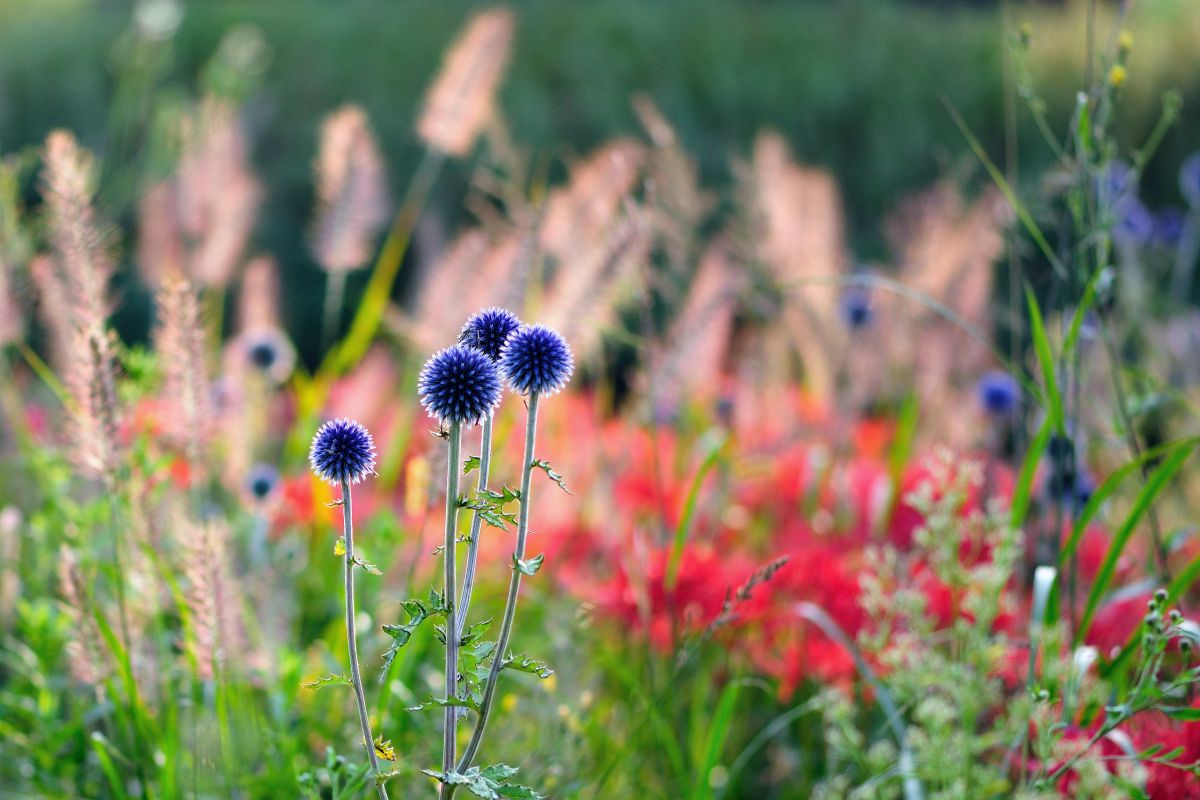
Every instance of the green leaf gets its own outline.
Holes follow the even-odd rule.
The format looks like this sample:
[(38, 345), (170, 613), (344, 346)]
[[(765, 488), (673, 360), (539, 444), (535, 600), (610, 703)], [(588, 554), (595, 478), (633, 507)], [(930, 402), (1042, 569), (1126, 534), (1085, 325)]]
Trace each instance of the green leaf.
[(1124, 521), (1115, 534), (1100, 568), (1097, 572), (1084, 612), (1081, 617), (1075, 635), (1076, 644), (1081, 643), (1086, 635), (1096, 611), (1102, 599), (1108, 592), (1115, 573), (1118, 561), (1142, 517), (1192, 454), (1194, 444), (1177, 449), (1149, 476)]
[(480, 469), (481, 465), (481, 460), (479, 456), (470, 456), (464, 461), (463, 468), (463, 475), (468, 474), (473, 471)]
[(516, 784), (511, 784), (506, 781), (518, 773), (518, 769), (501, 764), (485, 768), (471, 767), (462, 773), (453, 770), (447, 773), (426, 769), (421, 772), (447, 785), (463, 786), (473, 794), (485, 800), (502, 800), (507, 797), (516, 800), (544, 800), (544, 796), (529, 787)]
[(461, 707), (470, 709), (477, 712), (479, 711), (479, 703), (472, 698), (465, 698), (456, 696), (452, 696), (448, 698), (438, 697), (431, 697), (422, 702), (417, 705), (405, 708), (408, 711), (414, 712), (437, 707)]
[(674, 587), (680, 562), (685, 544), (689, 534), (701, 487), (707, 474), (715, 467), (728, 440), (727, 436), (716, 431), (710, 431), (706, 436), (708, 443), (705, 455), (692, 480), (680, 519), (676, 529), (669, 554), (665, 575), (665, 585), (668, 590)]
[(1054, 429), (1052, 417), (1048, 414), (1026, 452), (1013, 494), (1010, 513), (1011, 526), (1019, 530), (1023, 525), (1032, 500), (1032, 491), (1036, 470), (1045, 451)]
[(381, 683), (385, 678), (400, 648), (407, 645), (416, 629), (430, 617), (445, 616), (446, 610), (442, 605), (442, 596), (431, 590), (430, 601), (428, 605), (417, 599), (402, 601), (401, 605), (408, 617), (407, 622), (401, 625), (385, 624), (380, 627), (392, 638), (392, 642), (384, 655), (380, 678)]
[(1200, 708), (1181, 706), (1158, 706), (1158, 709), (1174, 719), (1182, 721), (1195, 721), (1200, 720)]
[(354, 564), (360, 567), (369, 573), (375, 575), (382, 575), (382, 571), (373, 563), (357, 555), (355, 555), (352, 560)]
[(1060, 433), (1064, 433), (1064, 415), (1061, 398), (1059, 391), (1052, 349), (1044, 325), (1042, 314), (1035, 295), (1031, 288), (1026, 285), (1026, 298), (1029, 309), (1032, 336), (1036, 356), (1043, 374), (1044, 388), (1046, 396), (1047, 412), (1053, 421), (1054, 429)]
[(524, 560), (517, 559), (514, 553), (513, 562), (513, 568), (525, 575), (532, 576), (538, 572), (542, 565), (544, 560), (544, 554), (540, 554), (530, 559)]
[(331, 674), (302, 684), (303, 688), (315, 690), (333, 686), (353, 686), (350, 678), (343, 674)]
[(501, 669), (510, 669), (535, 675), (542, 679), (549, 678), (555, 671), (544, 662), (525, 655), (520, 655), (507, 658), (502, 664)]
[(541, 459), (537, 459), (532, 462), (531, 467), (541, 469), (546, 472), (548, 478), (559, 486), (565, 493), (572, 494), (565, 484), (565, 479), (563, 475), (553, 470), (549, 462)]

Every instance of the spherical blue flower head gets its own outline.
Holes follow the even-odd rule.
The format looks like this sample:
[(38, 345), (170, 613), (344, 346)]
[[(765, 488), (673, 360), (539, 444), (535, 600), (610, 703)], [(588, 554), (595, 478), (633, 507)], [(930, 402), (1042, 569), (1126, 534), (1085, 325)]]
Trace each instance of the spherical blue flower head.
[(1020, 397), (1020, 387), (1014, 377), (1005, 371), (993, 371), (985, 374), (980, 380), (978, 386), (978, 395), (980, 403), (986, 412), (992, 416), (1003, 417), (1012, 414), (1016, 407)]
[(457, 345), (435, 353), (424, 366), (417, 381), (420, 401), (431, 417), (442, 423), (475, 424), (492, 413), (500, 401), (502, 392), (500, 376), (495, 362), (481, 351), (464, 345)]
[(509, 310), (493, 307), (476, 312), (467, 320), (459, 336), (459, 343), (481, 351), (494, 361), (498, 360), (503, 347), (510, 335), (520, 327), (521, 323), (518, 317)]
[(574, 366), (570, 350), (564, 338), (550, 328), (540, 325), (525, 325), (512, 334), (501, 354), (500, 365), (506, 381), (513, 390), (521, 394), (554, 394), (564, 386), (572, 375)]
[(253, 466), (247, 475), (245, 483), (248, 490), (253, 498), (260, 502), (266, 501), (274, 494), (278, 487), (280, 478), (278, 470), (270, 464), (260, 463)]
[(862, 286), (852, 285), (845, 288), (841, 294), (839, 301), (839, 310), (844, 323), (853, 330), (863, 329), (872, 322), (874, 312), (871, 303), (870, 290)]
[(376, 463), (376, 451), (372, 436), (362, 424), (344, 418), (340, 418), (323, 423), (313, 438), (309, 458), (312, 470), (318, 477), (333, 485), (337, 485), (344, 481), (358, 483), (374, 471)]
[(1179, 176), (1180, 190), (1187, 202), (1194, 208), (1200, 207), (1200, 151), (1186, 158), (1181, 166)]

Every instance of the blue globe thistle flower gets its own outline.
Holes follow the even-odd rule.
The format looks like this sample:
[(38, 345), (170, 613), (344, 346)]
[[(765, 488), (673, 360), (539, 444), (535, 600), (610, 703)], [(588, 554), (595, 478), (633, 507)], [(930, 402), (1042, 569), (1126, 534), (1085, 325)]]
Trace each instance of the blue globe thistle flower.
[(252, 497), (259, 502), (265, 502), (273, 496), (278, 488), (280, 479), (279, 471), (270, 464), (260, 463), (255, 465), (249, 470), (245, 482), (246, 488)]
[(423, 367), (418, 380), (418, 392), (421, 403), (430, 416), (442, 423), (474, 425), (492, 413), (500, 401), (502, 390), (500, 376), (495, 363), (482, 351), (463, 345), (456, 345), (434, 354)]
[(1179, 174), (1179, 182), (1182, 195), (1193, 208), (1200, 207), (1200, 152), (1196, 152), (1185, 159), (1181, 166)]
[(989, 415), (996, 417), (1003, 417), (1011, 415), (1015, 410), (1020, 398), (1020, 386), (1014, 377), (1007, 372), (997, 370), (986, 373), (979, 381), (977, 389), (980, 404)]
[(340, 418), (323, 423), (313, 438), (309, 456), (311, 468), (318, 477), (333, 485), (337, 485), (344, 481), (358, 483), (374, 471), (376, 463), (376, 451), (372, 436), (364, 426), (351, 420)]
[(494, 361), (498, 360), (503, 347), (510, 335), (520, 327), (521, 323), (518, 317), (507, 309), (493, 307), (476, 312), (466, 322), (459, 336), (459, 343), (476, 349), (482, 352)]
[(525, 325), (512, 334), (502, 351), (500, 365), (506, 381), (513, 390), (521, 394), (555, 394), (566, 384), (573, 372), (573, 358), (565, 339), (555, 331), (542, 325)]
[(859, 330), (871, 324), (874, 316), (874, 310), (871, 305), (871, 295), (869, 289), (862, 286), (852, 285), (845, 288), (841, 294), (839, 301), (839, 312), (845, 324), (852, 330)]

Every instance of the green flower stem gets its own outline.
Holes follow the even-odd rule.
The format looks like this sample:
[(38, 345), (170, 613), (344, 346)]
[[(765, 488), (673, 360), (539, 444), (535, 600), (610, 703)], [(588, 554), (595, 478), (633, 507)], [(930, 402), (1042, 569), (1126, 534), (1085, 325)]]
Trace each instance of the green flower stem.
[[(475, 511), (472, 521), (462, 590), (457, 610), (457, 626), (460, 631), (465, 629), (467, 616), (475, 579), (480, 534), (483, 520), (479, 511)], [(489, 415), (485, 419), (482, 426), (480, 459), (477, 491), (482, 492), (488, 488), (492, 440), (493, 416)]]
[[(456, 735), (458, 708), (448, 703), (457, 692), (459, 634), (455, 608), (453, 602), (456, 595), (456, 546), (459, 503), (458, 490), (459, 485), (461, 438), (461, 423), (453, 422), (449, 428), (448, 449), (445, 537), (444, 546), (445, 584), (444, 591), (445, 601), (450, 607), (446, 619), (445, 697), (447, 704), (444, 710), (443, 775), (452, 771), (455, 763)], [(449, 798), (449, 786), (443, 783), (440, 795), (445, 798)]]
[[(479, 717), (471, 738), (457, 766), (457, 771), (461, 773), (469, 767), (479, 748), (486, 726), (512, 630), (522, 574), (514, 562), (511, 576), (502, 623), (479, 711)], [(519, 561), (524, 559), (529, 517), (531, 478), (534, 467), (534, 452), (538, 402), (539, 396), (535, 391), (529, 397), (523, 467), (520, 492), (520, 508), (514, 558)]]
[[(342, 479), (341, 484), (344, 542), (345, 546), (344, 571), (346, 626), (352, 686), (355, 692), (359, 717), (365, 745), (374, 775), (378, 777), (380, 770), (370, 726), (358, 659), (355, 622), (354, 567), (354, 555), (351, 488), (348, 480)], [(376, 787), (380, 800), (389, 800), (383, 783), (377, 782)]]

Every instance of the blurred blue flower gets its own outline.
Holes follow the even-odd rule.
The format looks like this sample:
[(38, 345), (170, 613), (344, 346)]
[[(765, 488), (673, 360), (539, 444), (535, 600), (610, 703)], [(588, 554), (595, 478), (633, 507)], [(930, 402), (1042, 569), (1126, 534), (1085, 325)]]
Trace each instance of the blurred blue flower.
[(249, 471), (246, 478), (246, 487), (252, 497), (259, 502), (264, 502), (274, 495), (279, 485), (280, 475), (278, 471), (274, 466), (264, 463), (257, 463)]
[(1121, 247), (1134, 248), (1143, 247), (1149, 242), (1155, 231), (1155, 219), (1149, 211), (1136, 197), (1128, 196), (1119, 201), (1115, 209), (1115, 220), (1113, 230), (1113, 238)]
[(1014, 377), (1007, 372), (996, 370), (987, 373), (981, 377), (977, 389), (980, 404), (987, 413), (995, 417), (1005, 417), (1010, 415), (1016, 410), (1020, 397), (1020, 386)]
[(1183, 233), (1186, 221), (1184, 212), (1180, 209), (1175, 207), (1170, 207), (1160, 210), (1154, 217), (1154, 234), (1153, 238), (1156, 245), (1165, 249), (1175, 249), (1178, 245)]
[(364, 426), (351, 420), (340, 418), (323, 423), (314, 436), (308, 458), (313, 471), (321, 479), (334, 485), (344, 482), (357, 483), (373, 472), (376, 464), (376, 451), (372, 436)]
[(1195, 208), (1200, 207), (1200, 152), (1196, 152), (1185, 159), (1181, 166), (1179, 174), (1179, 182), (1181, 193), (1191, 207)]
[(492, 413), (500, 401), (502, 390), (499, 373), (495, 363), (481, 351), (465, 345), (456, 345), (434, 354), (427, 362), (419, 375), (417, 388), (421, 403), (430, 416), (442, 423), (473, 425)]
[(510, 335), (520, 327), (521, 323), (518, 317), (509, 310), (493, 307), (476, 312), (467, 320), (459, 336), (459, 343), (476, 349), (482, 352), (494, 361), (499, 359), (502, 348)]
[(871, 305), (871, 292), (866, 286), (850, 285), (843, 290), (839, 299), (839, 311), (844, 323), (852, 330), (858, 330), (870, 325), (873, 319), (874, 311)]
[(549, 328), (539, 325), (525, 325), (510, 337), (501, 355), (501, 368), (510, 387), (519, 394), (554, 394), (567, 383), (573, 372), (573, 360), (569, 347), (561, 335)]
[(1136, 175), (1124, 161), (1114, 160), (1108, 164), (1106, 169), (1099, 177), (1096, 182), (1096, 190), (1102, 206), (1109, 208), (1115, 207), (1119, 202), (1135, 192), (1137, 183)]

